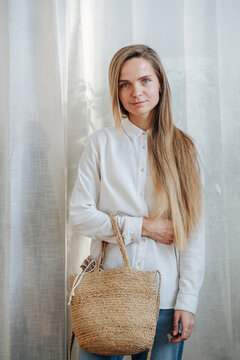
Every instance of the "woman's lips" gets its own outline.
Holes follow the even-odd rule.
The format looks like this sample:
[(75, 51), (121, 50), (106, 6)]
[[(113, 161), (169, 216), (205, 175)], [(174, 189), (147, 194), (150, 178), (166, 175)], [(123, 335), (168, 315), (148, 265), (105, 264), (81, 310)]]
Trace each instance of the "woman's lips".
[(141, 106), (147, 101), (138, 101), (140, 102), (135, 102), (130, 104), (133, 105), (139, 107), (137, 106)]

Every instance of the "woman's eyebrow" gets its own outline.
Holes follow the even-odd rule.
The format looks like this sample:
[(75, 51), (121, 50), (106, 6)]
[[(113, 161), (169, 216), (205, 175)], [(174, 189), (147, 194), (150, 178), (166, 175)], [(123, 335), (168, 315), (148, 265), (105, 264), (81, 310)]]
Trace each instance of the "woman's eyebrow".
[[(143, 75), (145, 76), (141, 76), (141, 77), (137, 79), (140, 80), (147, 77), (151, 77), (154, 75)], [(126, 80), (122, 79), (117, 82), (130, 82), (130, 80)]]

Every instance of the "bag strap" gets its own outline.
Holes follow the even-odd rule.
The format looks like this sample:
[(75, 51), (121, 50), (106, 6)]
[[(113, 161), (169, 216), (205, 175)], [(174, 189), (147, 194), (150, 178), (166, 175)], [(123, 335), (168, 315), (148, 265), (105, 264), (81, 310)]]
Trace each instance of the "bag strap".
[(161, 278), (161, 274), (159, 270), (156, 270), (158, 274), (159, 278), (158, 291), (157, 296), (156, 311), (156, 320), (158, 320), (159, 313), (160, 303), (160, 294)]
[[(124, 241), (119, 228), (117, 221), (115, 217), (112, 213), (109, 214), (114, 233), (117, 239), (118, 245), (120, 249), (124, 262), (124, 267), (127, 268), (131, 268), (130, 263), (125, 247)], [(96, 270), (99, 270), (100, 264), (102, 264), (105, 252), (106, 247), (108, 242), (102, 241), (99, 255), (96, 267)]]
[(117, 238), (118, 244), (123, 258), (125, 267), (131, 268), (130, 263), (126, 250), (123, 238), (120, 231), (117, 221), (114, 215), (112, 214), (110, 214), (110, 218), (114, 232)]
[(99, 255), (96, 266), (96, 271), (99, 271), (101, 265), (103, 265), (103, 261), (105, 253), (106, 248), (107, 246), (107, 242), (103, 241), (101, 241), (101, 246), (100, 250)]
[(151, 356), (152, 348), (154, 346), (150, 346), (152, 347), (148, 350), (147, 360), (150, 360)]
[(75, 335), (73, 332), (72, 330), (72, 332), (69, 345), (68, 354), (68, 360), (71, 360), (71, 356), (73, 344), (74, 343)]

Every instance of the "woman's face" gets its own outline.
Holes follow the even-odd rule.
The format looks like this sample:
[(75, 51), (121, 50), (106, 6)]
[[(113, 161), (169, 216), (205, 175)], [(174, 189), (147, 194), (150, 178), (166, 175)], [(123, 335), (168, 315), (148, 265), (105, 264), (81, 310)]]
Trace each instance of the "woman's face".
[(150, 62), (143, 58), (133, 58), (126, 61), (123, 65), (120, 73), (119, 82), (119, 97), (122, 104), (124, 108), (128, 111), (130, 119), (140, 119), (147, 118), (151, 115), (153, 110), (157, 104), (159, 100), (160, 83), (156, 74)]

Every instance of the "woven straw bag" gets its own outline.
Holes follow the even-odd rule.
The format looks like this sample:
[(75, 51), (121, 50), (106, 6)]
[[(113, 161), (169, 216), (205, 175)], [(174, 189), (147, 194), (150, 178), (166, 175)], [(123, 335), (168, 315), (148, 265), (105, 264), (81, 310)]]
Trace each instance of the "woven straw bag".
[[(69, 346), (69, 360), (71, 359), (71, 352), (75, 336), (82, 350), (101, 355), (130, 355), (139, 353), (148, 349), (148, 359), (150, 359), (155, 334), (159, 311), (161, 275), (159, 271), (144, 271), (132, 269), (126, 252), (124, 243), (116, 220), (112, 214), (110, 214), (112, 224), (124, 262), (124, 267), (108, 270), (101, 271), (101, 268), (107, 243), (102, 241), (99, 257), (96, 266), (87, 272), (77, 275), (75, 274), (70, 277), (70, 285), (72, 289), (69, 304), (71, 304), (72, 326), (72, 334)], [(159, 282), (158, 291), (156, 295), (157, 279), (159, 275)]]

